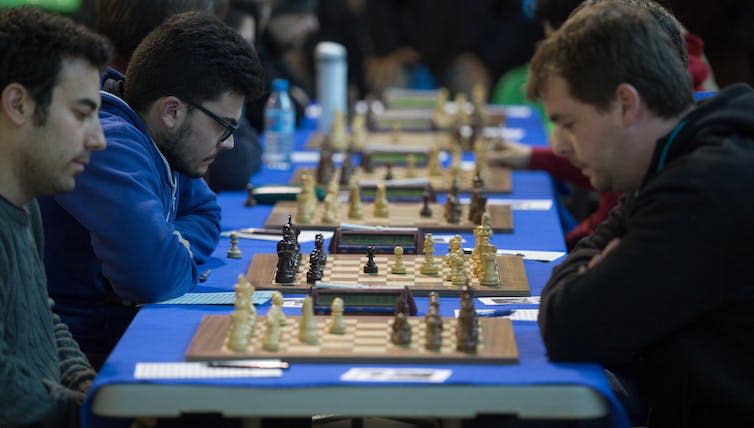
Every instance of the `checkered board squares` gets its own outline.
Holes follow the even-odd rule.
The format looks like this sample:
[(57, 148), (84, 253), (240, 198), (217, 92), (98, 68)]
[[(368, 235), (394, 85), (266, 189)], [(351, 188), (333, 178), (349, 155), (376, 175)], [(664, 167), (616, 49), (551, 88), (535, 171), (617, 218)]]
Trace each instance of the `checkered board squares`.
[[(444, 279), (450, 269), (443, 262), (443, 257), (435, 256), (434, 261), (438, 267), (443, 266), (443, 275), (427, 275), (419, 273), (420, 267), (424, 261), (424, 255), (404, 255), (403, 260), (407, 274), (393, 274), (388, 272), (394, 261), (394, 255), (376, 255), (374, 259), (379, 268), (378, 274), (367, 274), (362, 271), (368, 257), (356, 254), (329, 254), (321, 282), (355, 285), (360, 284), (391, 287), (407, 285), (414, 295), (428, 295), (432, 290), (443, 296), (459, 296), (461, 287), (452, 285), (450, 280)], [(303, 293), (307, 292), (311, 285), (306, 283), (306, 272), (308, 268), (309, 255), (302, 255), (302, 261), (293, 284), (279, 284), (274, 281), (277, 262), (277, 254), (255, 254), (246, 275), (250, 283), (259, 290), (277, 290), (282, 292)], [(530, 290), (522, 258), (517, 256), (497, 256), (498, 270), (500, 286), (481, 286), (477, 278), (471, 276), (471, 286), (476, 296), (530, 296)], [(466, 271), (471, 267), (467, 255)]]
[[(462, 205), (461, 219), (459, 223), (455, 224), (448, 223), (444, 218), (444, 204), (429, 203), (433, 216), (426, 218), (418, 216), (422, 208), (422, 203), (388, 203), (389, 217), (385, 218), (373, 216), (374, 203), (362, 203), (363, 219), (348, 219), (349, 202), (342, 202), (334, 223), (329, 224), (320, 222), (324, 211), (324, 204), (319, 202), (311, 223), (307, 224), (296, 223), (299, 228), (306, 230), (335, 230), (341, 222), (360, 225), (396, 227), (416, 227), (425, 231), (472, 231), (476, 225), (468, 220), (469, 204)], [(486, 210), (490, 216), (490, 225), (495, 232), (513, 232), (513, 219), (511, 205), (487, 205)], [(283, 224), (288, 222), (289, 215), (296, 219), (297, 203), (293, 201), (280, 201), (274, 206), (263, 227), (273, 229), (279, 229)]]
[(479, 343), (476, 353), (468, 354), (455, 350), (455, 318), (443, 318), (443, 341), (440, 351), (429, 351), (424, 348), (425, 330), (423, 317), (408, 317), (412, 328), (412, 342), (406, 347), (393, 345), (390, 340), (393, 317), (373, 316), (346, 316), (346, 334), (336, 335), (327, 332), (330, 321), (330, 316), (315, 316), (319, 330), (319, 343), (315, 345), (302, 344), (298, 339), (299, 316), (289, 316), (282, 330), (278, 351), (272, 352), (262, 349), (261, 345), (266, 325), (263, 315), (256, 318), (254, 338), (245, 352), (234, 352), (227, 349), (224, 344), (231, 326), (230, 316), (210, 315), (204, 317), (192, 340), (186, 355), (187, 361), (199, 361), (233, 359), (279, 358), (291, 362), (399, 362), (411, 363), (418, 362), (454, 362), (467, 364), (512, 363), (518, 361), (518, 352), (510, 320), (503, 318), (479, 318)]

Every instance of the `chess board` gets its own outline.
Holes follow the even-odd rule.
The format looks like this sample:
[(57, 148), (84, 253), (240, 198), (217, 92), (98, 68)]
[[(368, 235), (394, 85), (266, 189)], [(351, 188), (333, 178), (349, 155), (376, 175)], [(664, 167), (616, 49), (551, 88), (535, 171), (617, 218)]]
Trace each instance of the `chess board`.
[(282, 329), (278, 352), (265, 351), (261, 345), (266, 327), (264, 317), (258, 315), (254, 328), (254, 338), (245, 352), (235, 352), (228, 349), (224, 344), (231, 326), (231, 316), (209, 315), (203, 318), (191, 342), (186, 354), (187, 361), (201, 361), (231, 359), (261, 359), (278, 358), (290, 362), (409, 363), (433, 363), (489, 364), (516, 363), (519, 357), (511, 322), (505, 318), (479, 318), (479, 343), (476, 353), (464, 353), (455, 350), (455, 318), (443, 318), (443, 338), (440, 350), (432, 351), (424, 349), (424, 317), (408, 317), (412, 330), (412, 342), (406, 347), (395, 346), (390, 340), (393, 318), (377, 316), (345, 316), (346, 334), (340, 335), (327, 333), (330, 321), (329, 316), (315, 316), (319, 331), (319, 343), (315, 345), (302, 344), (298, 339), (298, 316), (288, 316), (286, 325)]
[[(432, 216), (425, 218), (419, 215), (422, 208), (422, 203), (388, 203), (389, 218), (375, 217), (373, 213), (374, 203), (362, 203), (363, 219), (348, 219), (349, 202), (342, 202), (334, 223), (328, 224), (321, 222), (324, 207), (324, 203), (319, 203), (310, 224), (296, 223), (297, 203), (292, 201), (279, 201), (273, 208), (264, 224), (264, 228), (279, 229), (281, 225), (288, 222), (289, 214), (294, 219), (294, 223), (302, 229), (309, 230), (334, 230), (342, 223), (372, 226), (401, 227), (416, 227), (423, 231), (472, 231), (476, 225), (468, 220), (469, 205), (462, 205), (461, 219), (459, 223), (451, 224), (444, 219), (444, 204), (430, 203), (429, 206), (432, 211)], [(495, 204), (486, 206), (490, 217), (490, 224), (494, 232), (505, 232), (509, 233), (513, 231), (513, 217), (510, 205)]]
[[(394, 136), (393, 132), (370, 132), (367, 140), (365, 149), (368, 150), (374, 146), (382, 148), (393, 146), (401, 149), (412, 148), (419, 150), (424, 150), (429, 149), (432, 145), (436, 145), (439, 150), (450, 151), (453, 145), (453, 141), (450, 135), (447, 131), (419, 131), (417, 132), (400, 132), (398, 136)], [(321, 133), (313, 133), (306, 142), (306, 147), (312, 149), (316, 149), (321, 148), (325, 140), (325, 134)]]
[[(391, 169), (394, 180), (384, 180), (388, 169), (384, 166), (375, 166), (371, 173), (366, 172), (363, 168), (356, 168), (351, 177), (351, 182), (359, 181), (361, 188), (367, 187), (374, 188), (377, 181), (383, 181), (388, 189), (394, 183), (398, 183), (402, 180), (407, 179), (414, 180), (418, 178), (425, 179), (435, 192), (447, 192), (451, 184), (450, 170), (444, 170), (442, 176), (429, 176), (427, 167), (417, 167), (413, 178), (407, 177), (407, 168), (403, 166), (393, 166)], [(512, 191), (511, 169), (500, 166), (488, 166), (483, 192), (508, 193)], [(462, 170), (460, 176), (460, 184), (459, 191), (469, 193), (472, 189), (472, 181), (475, 172), (471, 170)], [(291, 185), (301, 185), (301, 174), (308, 173), (315, 177), (316, 171), (310, 168), (297, 168), (290, 180)]]
[[(449, 267), (443, 265), (443, 257), (435, 254), (434, 261), (438, 267), (442, 266), (442, 275), (430, 275), (418, 273), (424, 259), (423, 255), (403, 255), (403, 261), (406, 267), (406, 274), (393, 274), (388, 272), (394, 261), (394, 255), (376, 255), (374, 259), (379, 268), (378, 274), (369, 274), (362, 272), (367, 260), (366, 255), (350, 254), (328, 254), (327, 264), (324, 269), (321, 282), (352, 285), (361, 284), (375, 287), (386, 286), (390, 287), (407, 286), (415, 296), (425, 296), (433, 291), (442, 296), (455, 296), (460, 294), (461, 286), (452, 285), (445, 277), (449, 272)], [(306, 272), (309, 266), (307, 254), (302, 255), (302, 260), (294, 282), (289, 284), (280, 284), (275, 282), (276, 267), (278, 258), (276, 254), (257, 254), (253, 257), (247, 273), (248, 280), (258, 290), (275, 290), (284, 293), (307, 293), (311, 285), (306, 282)], [(517, 256), (497, 255), (498, 272), (500, 286), (482, 286), (472, 274), (470, 285), (476, 296), (530, 296), (530, 289), (522, 258)], [(466, 273), (470, 268), (467, 254)]]

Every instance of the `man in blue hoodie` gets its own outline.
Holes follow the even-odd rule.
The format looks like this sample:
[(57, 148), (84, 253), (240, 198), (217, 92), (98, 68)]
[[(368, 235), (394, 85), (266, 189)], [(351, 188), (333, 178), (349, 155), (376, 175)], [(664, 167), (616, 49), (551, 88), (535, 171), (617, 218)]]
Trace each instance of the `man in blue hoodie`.
[(50, 293), (58, 303), (56, 309), (95, 366), (103, 362), (136, 313), (136, 305), (164, 300), (184, 294), (198, 283), (197, 265), (207, 260), (218, 242), (220, 230), (220, 210), (215, 196), (201, 178), (219, 152), (233, 147), (233, 137), (246, 97), (258, 98), (262, 89), (262, 72), (256, 53), (235, 31), (207, 13), (190, 12), (171, 17), (149, 34), (134, 52), (125, 77), (112, 70), (105, 78), (105, 87), (117, 93), (103, 92), (100, 118), (109, 149), (94, 155), (74, 192), (40, 201), (46, 226), (46, 262)]

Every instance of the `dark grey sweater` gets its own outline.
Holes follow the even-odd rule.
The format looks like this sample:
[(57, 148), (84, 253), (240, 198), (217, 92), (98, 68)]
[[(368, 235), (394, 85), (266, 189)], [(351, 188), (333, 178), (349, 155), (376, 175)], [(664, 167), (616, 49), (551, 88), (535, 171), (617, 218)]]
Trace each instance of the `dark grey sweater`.
[(51, 310), (52, 303), (47, 294), (45, 271), (42, 258), (43, 250), (43, 238), (41, 220), (37, 203), (33, 200), (22, 211), (0, 196), (0, 386), (0, 427), (33, 424), (37, 426), (77, 426), (79, 407), (84, 398), (84, 394), (94, 376), (94, 372), (66, 327)]

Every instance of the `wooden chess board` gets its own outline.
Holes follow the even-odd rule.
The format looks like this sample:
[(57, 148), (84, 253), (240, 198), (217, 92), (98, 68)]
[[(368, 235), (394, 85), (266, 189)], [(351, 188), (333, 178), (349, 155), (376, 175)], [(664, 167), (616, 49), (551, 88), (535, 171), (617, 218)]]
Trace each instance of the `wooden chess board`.
[[(444, 170), (442, 176), (429, 176), (427, 167), (417, 167), (413, 178), (407, 176), (407, 168), (403, 166), (395, 166), (391, 168), (394, 180), (384, 180), (387, 170), (386, 166), (375, 166), (371, 173), (366, 172), (363, 168), (356, 168), (351, 177), (351, 182), (359, 181), (361, 187), (375, 187), (377, 181), (383, 181), (388, 189), (395, 180), (412, 179), (425, 179), (434, 191), (441, 192), (447, 192), (450, 188), (452, 179), (449, 170)], [(487, 172), (482, 192), (507, 193), (512, 192), (512, 178), (510, 169), (502, 166), (489, 166)], [(472, 182), (475, 171), (467, 170), (462, 170), (460, 176), (460, 184), (459, 191), (469, 193), (472, 189)], [(306, 168), (297, 168), (290, 180), (291, 185), (301, 185), (301, 174), (308, 173), (315, 177), (316, 169)]]
[(231, 326), (231, 316), (209, 315), (203, 318), (187, 350), (186, 357), (187, 361), (201, 361), (231, 359), (259, 359), (280, 358), (289, 362), (410, 363), (445, 363), (484, 364), (517, 363), (519, 356), (511, 322), (505, 318), (479, 318), (479, 343), (476, 353), (465, 353), (455, 350), (455, 318), (443, 318), (443, 337), (441, 349), (433, 352), (424, 348), (424, 333), (425, 325), (423, 317), (408, 317), (412, 330), (412, 342), (406, 347), (395, 346), (390, 340), (393, 318), (378, 316), (345, 316), (346, 334), (340, 335), (327, 333), (330, 321), (329, 316), (315, 316), (319, 331), (319, 343), (313, 346), (298, 341), (298, 326), (299, 316), (288, 316), (286, 325), (282, 328), (279, 349), (274, 352), (264, 350), (261, 345), (266, 327), (264, 317), (258, 315), (254, 328), (254, 338), (245, 352), (233, 352), (224, 345)]
[[(386, 286), (390, 287), (407, 286), (414, 295), (425, 296), (433, 291), (442, 296), (455, 296), (460, 294), (461, 286), (452, 285), (445, 277), (451, 268), (444, 266), (444, 258), (438, 255), (434, 256), (435, 265), (442, 268), (442, 275), (430, 275), (418, 273), (424, 259), (423, 255), (403, 255), (403, 261), (406, 267), (406, 274), (393, 274), (388, 272), (394, 261), (394, 255), (376, 255), (374, 259), (379, 268), (378, 274), (369, 274), (362, 272), (367, 260), (366, 255), (350, 254), (328, 254), (327, 264), (323, 270), (323, 276), (321, 282), (351, 285), (362, 284), (375, 287)], [(302, 260), (294, 282), (289, 284), (280, 284), (275, 282), (276, 267), (278, 258), (276, 254), (257, 254), (253, 257), (247, 273), (248, 280), (257, 290), (275, 290), (284, 293), (307, 293), (312, 284), (306, 283), (306, 272), (309, 266), (309, 254), (302, 254)], [(470, 285), (476, 296), (530, 296), (530, 289), (522, 257), (503, 255), (497, 256), (498, 272), (500, 286), (482, 286), (472, 274)], [(468, 254), (465, 269), (468, 275), (470, 267)]]
[[(370, 132), (368, 136), (365, 149), (368, 150), (373, 146), (384, 148), (390, 146), (399, 147), (403, 149), (412, 147), (418, 150), (425, 150), (429, 148), (433, 145), (437, 146), (439, 150), (450, 151), (453, 145), (453, 141), (450, 135), (447, 131), (420, 131), (418, 132), (400, 132), (397, 137), (391, 132)], [(306, 147), (312, 149), (316, 149), (321, 148), (325, 140), (325, 134), (319, 133), (313, 133), (306, 142)]]
[[(374, 203), (362, 203), (363, 219), (348, 219), (349, 202), (342, 202), (334, 223), (328, 224), (321, 222), (324, 207), (324, 203), (319, 203), (310, 224), (296, 223), (297, 203), (292, 201), (279, 201), (273, 208), (264, 224), (264, 228), (278, 229), (282, 224), (287, 223), (290, 214), (297, 226), (306, 230), (334, 230), (342, 223), (372, 226), (401, 227), (416, 227), (423, 231), (472, 231), (476, 225), (467, 219), (469, 207), (466, 203), (462, 208), (460, 223), (452, 224), (447, 222), (444, 217), (444, 204), (430, 203), (429, 206), (432, 211), (432, 216), (425, 218), (419, 215), (422, 208), (422, 203), (388, 203), (389, 218), (375, 217), (373, 213)], [(490, 224), (494, 232), (505, 232), (509, 233), (513, 231), (513, 219), (511, 206), (498, 204), (488, 205), (486, 209), (490, 216)]]

